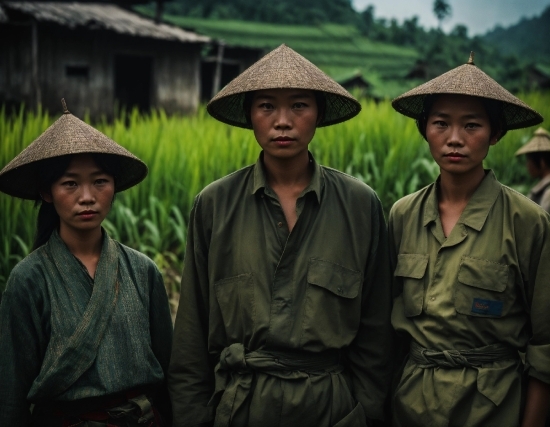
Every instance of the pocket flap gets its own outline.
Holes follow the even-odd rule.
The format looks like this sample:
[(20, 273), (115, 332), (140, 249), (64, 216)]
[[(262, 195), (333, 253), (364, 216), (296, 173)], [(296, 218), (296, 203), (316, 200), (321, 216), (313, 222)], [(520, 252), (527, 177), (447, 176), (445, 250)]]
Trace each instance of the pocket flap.
[(425, 274), (426, 268), (428, 264), (429, 256), (426, 254), (399, 254), (396, 269), (394, 275), (402, 277), (408, 277), (416, 279), (422, 278)]
[(509, 268), (507, 265), (494, 262), (487, 260), (474, 258), (463, 256), (461, 262), (458, 277), (459, 282), (474, 287), (491, 291), (502, 292), (506, 289), (509, 279)]
[(355, 298), (358, 294), (361, 281), (361, 273), (358, 271), (351, 270), (334, 263), (317, 259), (310, 259), (308, 267), (308, 272), (307, 277), (308, 283), (322, 287), (343, 298)]

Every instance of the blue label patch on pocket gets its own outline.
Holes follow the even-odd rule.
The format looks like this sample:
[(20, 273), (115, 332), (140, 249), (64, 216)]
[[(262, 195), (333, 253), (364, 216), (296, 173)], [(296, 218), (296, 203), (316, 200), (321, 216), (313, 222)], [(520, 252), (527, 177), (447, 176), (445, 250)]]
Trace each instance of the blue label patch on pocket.
[(501, 301), (480, 299), (481, 298), (474, 298), (471, 311), (473, 313), (484, 315), (493, 316), (501, 316), (503, 308), (503, 302)]

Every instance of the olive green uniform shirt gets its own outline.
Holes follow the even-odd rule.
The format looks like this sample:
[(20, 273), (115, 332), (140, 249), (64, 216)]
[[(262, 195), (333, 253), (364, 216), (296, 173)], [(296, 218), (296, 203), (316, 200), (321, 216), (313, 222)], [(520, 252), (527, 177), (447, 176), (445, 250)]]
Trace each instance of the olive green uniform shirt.
[[(297, 199), (298, 220), (290, 234), (278, 197), (267, 185), (261, 155), (258, 162), (209, 185), (197, 196), (191, 213), (179, 308), (175, 325), (174, 343), (168, 378), (174, 413), (174, 426), (188, 426), (217, 419), (215, 425), (256, 426), (365, 426), (364, 416), (378, 420), (383, 417), (383, 405), (389, 384), (390, 366), (388, 362), (391, 343), (391, 286), (386, 228), (380, 202), (373, 190), (363, 183), (341, 172), (318, 165), (311, 157), (312, 181)], [(276, 362), (262, 371), (253, 370), (252, 377), (244, 363), (242, 371), (232, 371), (228, 384), (234, 388), (251, 388), (246, 393), (238, 389), (227, 413), (221, 414), (215, 399), (208, 404), (214, 392), (214, 371), (223, 350), (236, 343), (242, 344), (247, 353), (259, 350), (316, 355), (336, 349), (342, 367), (314, 373), (299, 370), (274, 372)], [(262, 359), (255, 357), (254, 363), (262, 366)], [(229, 392), (221, 390), (223, 402)]]
[[(423, 347), (440, 351), (453, 349), (462, 350), (502, 343), (524, 352), (530, 375), (550, 384), (550, 224), (548, 214), (527, 198), (498, 182), (489, 170), (448, 237), (444, 236), (438, 209), (437, 182), (398, 201), (391, 210), (389, 223), (390, 250), (394, 264), (396, 284), (392, 323), (399, 334), (411, 338)], [(519, 359), (489, 363), (480, 368), (420, 368), (409, 360), (405, 366), (400, 382), (394, 394), (394, 408), (395, 424), (405, 426), (518, 426), (520, 416), (523, 366)]]

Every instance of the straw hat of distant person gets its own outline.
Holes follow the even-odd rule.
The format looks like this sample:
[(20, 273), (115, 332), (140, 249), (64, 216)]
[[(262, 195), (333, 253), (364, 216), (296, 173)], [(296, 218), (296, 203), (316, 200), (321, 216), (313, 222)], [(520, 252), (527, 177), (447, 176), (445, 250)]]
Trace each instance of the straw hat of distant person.
[(63, 99), (64, 114), (0, 171), (0, 191), (16, 197), (35, 200), (39, 197), (38, 166), (42, 160), (66, 155), (86, 153), (101, 153), (117, 157), (119, 168), (115, 177), (116, 191), (122, 191), (135, 185), (144, 179), (148, 172), (147, 166), (140, 159), (96, 129), (74, 116), (67, 109)]
[(550, 152), (550, 133), (540, 126), (535, 132), (531, 140), (518, 150), (515, 154), (517, 156), (524, 154), (542, 152)]
[(304, 89), (316, 91), (322, 93), (326, 102), (324, 113), (317, 127), (327, 126), (345, 121), (357, 115), (361, 109), (359, 102), (341, 86), (312, 63), (286, 45), (282, 44), (252, 65), (228, 84), (208, 103), (207, 110), (213, 117), (225, 123), (236, 126), (251, 129), (252, 127), (246, 117), (244, 105), (245, 94), (253, 91), (269, 89)]
[(457, 94), (474, 96), (502, 102), (503, 130), (509, 130), (527, 127), (541, 123), (543, 119), (541, 115), (522, 101), (513, 95), (485, 73), (474, 64), (474, 56), (472, 51), (468, 63), (453, 69), (401, 95), (392, 101), (392, 106), (400, 113), (417, 120), (423, 115), (424, 99), (427, 95), (444, 94)]

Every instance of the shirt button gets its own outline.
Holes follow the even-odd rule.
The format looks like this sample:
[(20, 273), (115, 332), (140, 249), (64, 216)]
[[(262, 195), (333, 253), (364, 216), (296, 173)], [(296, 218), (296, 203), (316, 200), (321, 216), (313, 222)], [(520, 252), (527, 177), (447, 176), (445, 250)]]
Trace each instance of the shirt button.
[(435, 297), (431, 297), (430, 299), (431, 301), (435, 301), (437, 299)]
[(282, 222), (278, 222), (278, 224), (277, 224), (280, 229), (283, 225), (283, 223)]
[(343, 293), (343, 289), (342, 287), (338, 287), (337, 290), (338, 293), (341, 294)]

